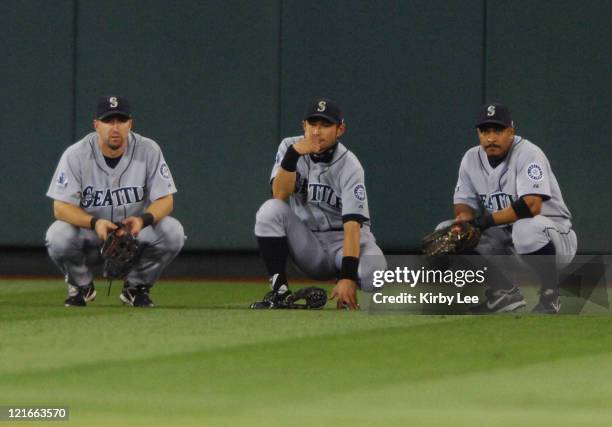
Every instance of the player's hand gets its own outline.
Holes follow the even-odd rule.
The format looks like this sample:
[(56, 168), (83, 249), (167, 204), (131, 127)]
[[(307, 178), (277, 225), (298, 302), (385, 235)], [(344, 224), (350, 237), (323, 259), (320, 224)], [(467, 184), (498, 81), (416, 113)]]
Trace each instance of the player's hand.
[(458, 214), (454, 220), (454, 223), (467, 222), (468, 222), (474, 219), (474, 215), (470, 213), (466, 212), (462, 212)]
[(340, 279), (332, 291), (330, 299), (334, 299), (337, 298), (337, 309), (343, 309), (345, 304), (352, 310), (357, 310), (359, 307), (357, 303), (357, 285), (355, 281), (347, 279)]
[(109, 232), (115, 230), (119, 227), (112, 222), (105, 219), (98, 219), (95, 224), (95, 232), (101, 241), (106, 241)]
[(474, 215), (470, 213), (464, 212), (462, 212), (457, 215), (454, 221), (455, 223), (462, 222), (467, 222), (472, 220), (473, 218), (474, 220)]
[(306, 132), (305, 136), (293, 145), (294, 149), (301, 155), (317, 153), (321, 150), (321, 146), (320, 139), (316, 135), (312, 135), (310, 132)]
[(143, 221), (142, 217), (138, 217), (133, 216), (126, 218), (122, 221), (123, 224), (127, 226), (133, 236), (138, 236), (139, 233), (142, 229), (144, 225), (144, 221)]
[(454, 220), (454, 227), (451, 228), (451, 231), (457, 233), (461, 231), (461, 223), (470, 221), (474, 218), (472, 214), (466, 212), (462, 212), (458, 214)]

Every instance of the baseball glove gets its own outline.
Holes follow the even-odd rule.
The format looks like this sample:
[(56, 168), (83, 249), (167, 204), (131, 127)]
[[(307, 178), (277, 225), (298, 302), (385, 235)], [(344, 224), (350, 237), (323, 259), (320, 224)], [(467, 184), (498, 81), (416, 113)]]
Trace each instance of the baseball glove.
[[(109, 234), (101, 249), (101, 255), (104, 262), (103, 271), (104, 277), (111, 279), (117, 279), (124, 278), (134, 266), (137, 260), (139, 253), (139, 246), (138, 242), (125, 226), (120, 224), (118, 228)], [(119, 230), (124, 230), (120, 234)]]
[[(324, 307), (327, 302), (327, 295), (324, 289), (316, 287), (308, 287), (306, 288), (302, 288), (290, 295), (285, 300), (288, 306), (287, 308), (304, 309), (320, 309)], [(303, 299), (305, 302), (297, 302)]]
[[(320, 309), (324, 307), (327, 302), (327, 295), (324, 289), (315, 287), (300, 288), (295, 294), (288, 291), (283, 294), (279, 294), (273, 291), (269, 291), (264, 297), (262, 301), (258, 301), (250, 305), (250, 308), (257, 309)], [(299, 301), (304, 299), (304, 302)]]
[(478, 245), (480, 238), (480, 230), (469, 222), (459, 222), (451, 225), (443, 229), (435, 231), (424, 237), (422, 247), (423, 255), (432, 256), (450, 254), (459, 254), (466, 253), (472, 250)]

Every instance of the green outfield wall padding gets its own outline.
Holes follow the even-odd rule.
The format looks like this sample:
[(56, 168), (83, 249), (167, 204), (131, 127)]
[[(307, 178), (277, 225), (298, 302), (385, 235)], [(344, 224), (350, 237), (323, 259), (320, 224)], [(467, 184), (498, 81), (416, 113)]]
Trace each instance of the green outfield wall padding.
[(424, 234), (451, 215), (453, 191), (461, 155), (477, 141), (473, 126), (478, 105), (485, 100), (507, 102), (513, 111), (520, 134), (541, 146), (549, 157), (575, 221), (580, 251), (608, 251), (612, 235), (596, 226), (612, 206), (610, 194), (612, 147), (610, 143), (612, 34), (609, 23), (612, 7), (607, 1), (425, 1), (260, 1), (146, 1), (79, 1), (9, 2), (0, 6), (0, 23), (5, 31), (0, 46), (5, 54), (0, 74), (4, 87), (0, 109), (1, 143), (5, 164), (0, 185), (5, 198), (1, 208), (0, 246), (42, 246), (46, 229), (52, 220), (51, 201), (44, 196), (62, 150), (91, 130), (96, 96), (113, 92), (131, 98), (136, 130), (160, 143), (178, 188), (174, 215), (182, 221), (188, 236), (186, 248), (196, 250), (254, 250), (253, 225), (258, 206), (270, 196), (269, 175), (281, 137), (300, 134), (304, 104), (316, 95), (334, 98), (344, 107), (348, 130), (343, 140), (364, 165), (374, 233), (384, 250), (415, 250)]
[(409, 1), (367, 2), (342, 1), (311, 3), (289, 1), (283, 8), (282, 56), (281, 127), (284, 134), (294, 134), (298, 131), (305, 100), (322, 95), (337, 99), (344, 106), (347, 125), (346, 144), (359, 158), (365, 170), (369, 204), (374, 233), (380, 244), (387, 249), (416, 248), (423, 234), (452, 213), (452, 196), (461, 153), (470, 145), (472, 137), (472, 110), (482, 99), (482, 2)]
[[(116, 91), (127, 94), (134, 104), (135, 130), (157, 141), (162, 148), (179, 190), (175, 197), (175, 215), (183, 224), (188, 238), (185, 245), (189, 248), (228, 249), (253, 247), (252, 229), (257, 205), (270, 191), (261, 184), (267, 180), (269, 160), (275, 156), (263, 150), (267, 143), (276, 139), (278, 131), (278, 80), (279, 6), (276, 2), (224, 1), (149, 1), (146, 8), (139, 2), (112, 1), (103, 3), (92, 1), (86, 3), (79, 12), (77, 118), (75, 126), (80, 136), (91, 127), (92, 101), (99, 92)], [(113, 19), (116, 7), (123, 9), (122, 20)]]
[(58, 144), (67, 143), (72, 137), (74, 77), (73, 79), (74, 13), (73, 1), (50, 2), (41, 0), (31, 0), (20, 2), (1, 2), (0, 7), (0, 16), (2, 64), (0, 75), (2, 83), (0, 110), (0, 150), (2, 157), (2, 167), (0, 183), (2, 198), (0, 205), (0, 245), (25, 245), (44, 246), (44, 234), (51, 221), (51, 205), (45, 195), (60, 153)]
[(612, 2), (591, 0), (583, 2), (564, 0), (534, 2), (520, 0), (511, 2), (501, 1), (488, 1), (487, 52), (487, 95), (490, 100), (503, 100), (511, 106), (517, 126), (517, 133), (531, 140), (542, 148), (548, 156), (566, 202), (574, 217), (573, 222), (578, 238), (578, 250), (582, 252), (611, 252), (612, 232), (601, 227), (601, 222), (612, 209), (612, 171), (610, 165), (612, 161), (612, 37)]

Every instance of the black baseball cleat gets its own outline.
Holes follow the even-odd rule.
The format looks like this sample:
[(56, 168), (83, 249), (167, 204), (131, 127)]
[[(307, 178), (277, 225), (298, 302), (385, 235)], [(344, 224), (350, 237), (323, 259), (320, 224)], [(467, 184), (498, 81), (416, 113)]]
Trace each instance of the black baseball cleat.
[(287, 299), (291, 294), (287, 284), (283, 283), (279, 280), (279, 274), (275, 274), (270, 280), (270, 285), (272, 290), (265, 294), (264, 298), (260, 301), (256, 301), (250, 305), (250, 309), (270, 309), (287, 308)]
[(64, 302), (65, 307), (83, 307), (87, 305), (87, 302), (94, 301), (97, 294), (93, 282), (88, 285), (84, 286), (79, 286), (69, 285), (69, 296)]
[(90, 284), (84, 287), (83, 292), (84, 292), (83, 296), (86, 302), (90, 302), (95, 300), (97, 293), (94, 285), (92, 281)]
[(512, 312), (526, 306), (526, 302), (518, 288), (515, 286), (510, 289), (503, 289), (495, 290), (490, 288), (485, 291), (486, 301), (479, 305), (473, 307), (469, 309), (469, 313), (474, 314), (488, 314)]
[(252, 309), (274, 309), (287, 308), (289, 303), (288, 300), (289, 296), (293, 294), (288, 290), (283, 293), (281, 293), (274, 291), (269, 291), (264, 297), (262, 301), (258, 301), (251, 304), (250, 307)]
[(135, 307), (153, 307), (155, 306), (149, 295), (150, 286), (144, 285), (140, 285), (134, 288), (125, 286), (124, 287), (119, 297), (123, 303)]
[(83, 307), (87, 305), (82, 293), (79, 292), (75, 295), (69, 296), (64, 302), (65, 307)]
[(261, 300), (263, 301), (258, 301), (251, 304), (250, 307), (252, 309), (268, 309), (275, 308), (267, 301), (265, 301)]
[(558, 289), (546, 289), (540, 292), (540, 298), (538, 304), (533, 308), (532, 313), (541, 314), (558, 314), (561, 307), (559, 291)]

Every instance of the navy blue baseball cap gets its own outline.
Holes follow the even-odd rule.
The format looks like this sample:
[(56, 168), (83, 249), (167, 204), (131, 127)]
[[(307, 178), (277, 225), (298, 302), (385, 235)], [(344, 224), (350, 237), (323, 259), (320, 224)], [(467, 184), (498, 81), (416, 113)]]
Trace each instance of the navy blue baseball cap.
[(316, 98), (307, 105), (303, 120), (307, 120), (311, 118), (320, 117), (338, 125), (344, 122), (343, 115), (340, 106), (333, 100), (325, 98)]
[(487, 124), (493, 124), (500, 125), (506, 128), (514, 127), (514, 125), (509, 108), (506, 105), (497, 103), (493, 103), (489, 104), (484, 104), (480, 109), (476, 126), (478, 128)]
[(118, 115), (130, 118), (132, 117), (129, 102), (127, 98), (120, 96), (109, 95), (109, 96), (98, 97), (96, 116), (97, 120), (102, 120), (112, 115)]

